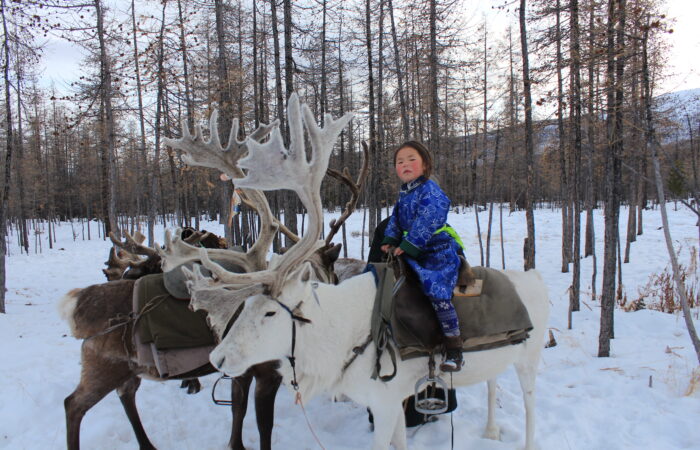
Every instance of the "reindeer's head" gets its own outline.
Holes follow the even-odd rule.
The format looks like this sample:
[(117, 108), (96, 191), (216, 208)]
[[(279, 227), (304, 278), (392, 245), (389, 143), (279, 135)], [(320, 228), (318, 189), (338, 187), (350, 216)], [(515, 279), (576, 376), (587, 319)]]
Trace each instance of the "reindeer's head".
[(110, 238), (114, 244), (110, 249), (109, 257), (105, 264), (107, 268), (102, 270), (108, 281), (113, 281), (123, 278), (124, 273), (134, 264), (138, 263), (143, 260), (140, 256), (149, 254), (139, 251), (138, 247), (142, 244), (146, 237), (137, 230), (133, 237), (129, 236), (126, 242), (122, 243), (114, 238), (113, 234), (110, 233)]
[(275, 298), (265, 293), (256, 294), (246, 299), (238, 317), (230, 319), (224, 324), (225, 318), (218, 314), (213, 314), (219, 324), (221, 342), (210, 355), (210, 361), (219, 370), (231, 376), (240, 375), (253, 365), (271, 360), (286, 359), (293, 354), (293, 337), (297, 332), (296, 328), (306, 326), (312, 322), (313, 310), (316, 305), (312, 291), (316, 282), (311, 281), (315, 274), (311, 263), (306, 262), (289, 274), (281, 290), (279, 297)]

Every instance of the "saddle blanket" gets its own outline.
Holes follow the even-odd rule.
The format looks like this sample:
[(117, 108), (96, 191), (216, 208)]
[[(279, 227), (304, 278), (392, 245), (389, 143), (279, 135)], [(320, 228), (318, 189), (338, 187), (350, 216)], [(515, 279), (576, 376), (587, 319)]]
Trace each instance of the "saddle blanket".
[[(460, 333), (463, 340), (463, 351), (468, 352), (485, 350), (520, 343), (526, 339), (532, 327), (528, 312), (510, 280), (501, 272), (495, 269), (480, 267), (470, 268), (464, 260), (462, 270), (452, 301), (458, 314), (460, 325)], [(375, 304), (375, 311), (384, 311), (385, 321), (390, 324), (391, 334), (402, 359), (407, 359), (427, 355), (443, 344), (444, 337), (435, 313), (429, 300), (423, 293), (417, 278), (407, 265), (400, 263), (393, 274), (391, 270), (379, 270), (387, 276), (398, 280), (380, 280), (380, 291), (384, 292), (377, 300), (391, 305), (382, 304), (379, 308)], [(381, 289), (382, 285), (394, 285), (391, 289)]]
[(189, 308), (189, 302), (172, 297), (166, 289), (163, 280), (163, 274), (152, 274), (138, 279), (134, 287), (133, 301), (134, 311), (138, 318), (134, 327), (134, 340), (136, 344), (138, 364), (149, 366), (155, 366), (162, 377), (167, 378), (190, 372), (209, 363), (208, 356), (215, 346), (215, 339), (206, 322), (206, 314), (202, 311), (193, 312)]

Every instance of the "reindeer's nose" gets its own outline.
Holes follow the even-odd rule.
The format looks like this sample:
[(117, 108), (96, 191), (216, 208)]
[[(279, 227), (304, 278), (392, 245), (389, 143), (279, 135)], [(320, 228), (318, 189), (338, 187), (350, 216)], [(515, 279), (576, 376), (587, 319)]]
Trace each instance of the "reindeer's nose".
[(221, 369), (223, 365), (225, 360), (225, 356), (221, 355), (216, 355), (218, 356), (211, 355), (211, 362), (214, 367), (218, 370), (220, 370)]

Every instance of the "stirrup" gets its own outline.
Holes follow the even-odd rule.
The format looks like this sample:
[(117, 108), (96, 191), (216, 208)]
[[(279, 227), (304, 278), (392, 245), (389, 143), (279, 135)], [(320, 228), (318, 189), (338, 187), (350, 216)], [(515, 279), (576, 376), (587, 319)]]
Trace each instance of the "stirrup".
[[(232, 377), (224, 374), (217, 379), (212, 388), (212, 394), (211, 392), (212, 401), (217, 405), (230, 406), (234, 404), (230, 398), (229, 396), (229, 400), (224, 400), (217, 398), (216, 393), (217, 386), (221, 380), (232, 380)], [(231, 389), (234, 387), (232, 385)]]
[[(446, 394), (443, 398), (437, 397), (429, 397), (436, 394), (441, 388), (444, 393), (448, 393), (449, 387), (445, 381), (435, 374), (435, 360), (431, 352), (429, 362), (429, 374), (416, 382), (415, 387), (415, 401), (414, 408), (419, 414), (433, 415), (445, 413), (448, 409), (448, 397)], [(430, 394), (431, 389), (433, 394)]]

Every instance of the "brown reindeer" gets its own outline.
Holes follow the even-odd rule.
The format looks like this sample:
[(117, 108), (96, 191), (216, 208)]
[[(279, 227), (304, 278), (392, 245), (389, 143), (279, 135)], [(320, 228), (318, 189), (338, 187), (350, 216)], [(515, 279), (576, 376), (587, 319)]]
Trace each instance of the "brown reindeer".
[[(154, 448), (141, 423), (135, 403), (135, 394), (140, 384), (140, 377), (161, 380), (155, 368), (139, 366), (134, 360), (133, 323), (127, 322), (122, 326), (113, 329), (115, 318), (125, 317), (130, 313), (134, 281), (125, 279), (74, 290), (68, 293), (61, 302), (61, 314), (69, 323), (74, 337), (84, 340), (81, 352), (82, 367), (80, 383), (74, 392), (65, 399), (68, 449), (79, 449), (80, 423), (86, 412), (112, 390), (116, 390), (141, 448)], [(232, 382), (232, 398), (233, 424), (228, 448), (243, 449), (242, 434), (243, 419), (246, 413), (248, 392), (252, 378), (256, 378), (255, 404), (261, 449), (271, 449), (271, 434), (274, 417), (274, 400), (282, 378), (277, 371), (279, 361), (269, 361), (252, 367)], [(255, 208), (260, 216), (262, 234), (246, 254), (234, 251), (208, 250), (210, 257), (235, 262), (246, 271), (258, 270), (266, 265), (264, 258), (277, 229), (286, 231), (272, 215), (264, 195), (260, 191), (244, 190), (244, 201)], [(240, 177), (239, 169), (225, 159), (234, 153), (230, 151), (232, 145), (242, 147), (241, 143), (232, 138), (227, 149), (222, 149), (216, 140), (216, 114), (210, 120), (212, 127), (212, 141), (203, 142), (199, 132), (194, 140), (183, 128), (183, 140), (172, 142), (168, 145), (185, 150), (192, 164), (219, 168), (228, 174)], [(318, 251), (312, 259), (318, 278), (329, 282), (341, 245), (331, 245), (330, 240), (355, 207), (361, 186), (369, 171), (366, 145), (364, 163), (357, 183), (351, 180), (346, 169), (343, 174), (329, 170), (329, 174), (349, 185), (352, 197), (339, 221), (331, 222), (331, 231), (326, 239), (327, 245)], [(177, 236), (174, 240), (166, 239), (165, 251), (159, 250), (165, 270), (199, 258), (199, 249), (189, 245)], [(350, 277), (362, 263), (355, 260), (341, 261), (341, 272)], [(224, 162), (197, 154), (193, 149), (203, 147), (205, 152), (216, 153), (219, 158), (224, 154)], [(206, 373), (214, 370), (208, 365), (200, 369)], [(237, 123), (233, 128), (231, 136), (237, 136)], [(238, 158), (243, 153), (238, 149)], [(202, 373), (184, 375), (197, 376)]]
[[(142, 245), (146, 238), (138, 229), (133, 237), (126, 233), (124, 242), (119, 241), (111, 232), (109, 236), (114, 246), (110, 248), (109, 260), (104, 263), (108, 266), (103, 272), (109, 281), (121, 279), (130, 279), (135, 280), (150, 274), (162, 273), (161, 262), (161, 257), (155, 249)], [(181, 230), (180, 236), (185, 242), (191, 245), (198, 245), (208, 248), (226, 249), (227, 245), (227, 240), (205, 230), (197, 230), (189, 226)], [(186, 389), (188, 394), (197, 394), (201, 389), (201, 384), (197, 378), (184, 378), (181, 383), (181, 388)]]

